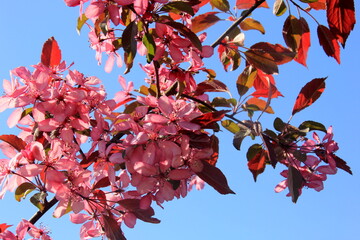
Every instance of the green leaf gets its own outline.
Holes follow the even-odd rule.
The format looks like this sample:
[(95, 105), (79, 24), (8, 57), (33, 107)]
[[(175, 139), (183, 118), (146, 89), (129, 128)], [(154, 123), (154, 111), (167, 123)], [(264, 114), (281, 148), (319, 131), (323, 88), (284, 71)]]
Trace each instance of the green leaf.
[(152, 60), (155, 54), (156, 48), (156, 46), (152, 35), (148, 33), (145, 33), (142, 39), (143, 44), (144, 44), (147, 49), (147, 61), (149, 64)]
[(277, 16), (281, 16), (282, 15), (287, 11), (287, 7), (284, 1), (285, 0), (276, 0), (273, 7), (273, 14)]
[(137, 34), (138, 29), (135, 21), (132, 21), (125, 29), (122, 35), (122, 43), (124, 51), (124, 56), (126, 67), (125, 74), (129, 72), (132, 67), (134, 58), (135, 58), (136, 53), (137, 49), (137, 43), (135, 38)]
[(243, 141), (245, 137), (249, 136), (251, 133), (251, 129), (243, 127), (240, 127), (240, 130), (236, 133), (235, 133), (233, 141), (233, 145), (236, 149), (240, 151), (241, 146), (242, 142)]
[(229, 11), (230, 7), (229, 2), (226, 0), (210, 0), (210, 3), (213, 9), (214, 7), (220, 10), (220, 11), (227, 12)]
[(160, 11), (171, 12), (176, 14), (180, 14), (183, 12), (190, 14), (192, 16), (194, 16), (194, 12), (193, 9), (190, 4), (184, 1), (173, 1), (175, 2), (170, 2), (164, 5), (160, 10)]
[(34, 194), (30, 199), (30, 202), (40, 210), (41, 213), (43, 211), (45, 207), (44, 202), (43, 194), (39, 193)]
[(78, 17), (77, 21), (77, 25), (76, 29), (78, 34), (80, 35), (81, 30), (83, 26), (86, 22), (88, 19), (85, 14), (84, 12), (80, 17)]
[(25, 182), (20, 185), (19, 185), (15, 191), (15, 199), (19, 202), (23, 199), (31, 192), (35, 189), (36, 189), (36, 186), (33, 184), (29, 182)]
[(286, 125), (281, 119), (277, 117), (278, 118), (275, 118), (273, 125), (274, 127), (277, 131), (282, 132), (286, 126)]
[(318, 122), (312, 121), (304, 121), (304, 122), (300, 124), (299, 129), (301, 130), (308, 129), (308, 131), (317, 130), (322, 131), (326, 133), (327, 131), (324, 125)]
[(229, 131), (235, 134), (241, 130), (239, 126), (237, 125), (239, 124), (237, 124), (231, 120), (223, 120), (221, 123), (223, 127), (227, 129)]

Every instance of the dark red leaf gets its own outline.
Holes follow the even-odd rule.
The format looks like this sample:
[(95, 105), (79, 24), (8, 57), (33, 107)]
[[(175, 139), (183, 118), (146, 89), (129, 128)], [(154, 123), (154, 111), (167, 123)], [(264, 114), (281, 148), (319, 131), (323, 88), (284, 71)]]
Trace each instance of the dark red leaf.
[(262, 133), (261, 135), (266, 147), (268, 155), (268, 157), (273, 168), (275, 168), (278, 161), (276, 156), (275, 149), (276, 145), (277, 147), (277, 143), (273, 142), (269, 137)]
[(122, 43), (124, 51), (124, 58), (126, 66), (125, 74), (129, 72), (131, 69), (133, 65), (133, 61), (135, 57), (137, 50), (137, 42), (135, 37), (138, 31), (136, 22), (134, 21), (133, 21), (128, 24), (123, 32), (122, 37)]
[(120, 227), (116, 220), (115, 220), (113, 216), (102, 215), (103, 221), (103, 226), (105, 233), (106, 237), (110, 240), (126, 240)]
[(266, 164), (267, 156), (267, 151), (263, 149), (260, 149), (253, 158), (248, 161), (248, 167), (251, 172), (253, 175), (254, 180), (256, 183), (257, 177), (258, 175), (264, 172)]
[(336, 167), (341, 169), (347, 172), (352, 175), (352, 173), (351, 168), (347, 165), (346, 161), (345, 161), (336, 155), (334, 154), (330, 155), (333, 157), (336, 163)]
[(27, 144), (20, 138), (14, 135), (0, 135), (0, 140), (1, 140), (7, 143), (13, 147), (18, 151), (20, 152), (21, 150), (25, 149), (25, 148)]
[(297, 50), (297, 56), (293, 59), (297, 62), (305, 66), (306, 66), (306, 62), (307, 58), (308, 50), (311, 44), (310, 39), (310, 32), (309, 27), (305, 19), (301, 17), (300, 20), (300, 21), (302, 32), (299, 46)]
[(277, 65), (269, 53), (256, 51), (250, 49), (244, 53), (249, 64), (250, 64), (257, 69), (258, 69), (262, 71), (267, 74), (271, 74), (278, 73), (278, 69)]
[(330, 30), (339, 41), (345, 48), (345, 43), (350, 33), (353, 29), (356, 21), (355, 17), (354, 0), (326, 0), (327, 8), (327, 18)]
[(225, 115), (228, 111), (229, 110), (220, 110), (222, 111), (217, 111), (206, 113), (192, 120), (191, 122), (199, 125), (203, 128), (212, 128), (214, 124), (221, 120)]
[(306, 84), (301, 90), (297, 98), (293, 108), (292, 115), (293, 115), (298, 112), (311, 105), (320, 97), (323, 92), (325, 88), (325, 82), (326, 78), (316, 78)]
[(300, 21), (295, 16), (291, 15), (289, 15), (285, 21), (283, 27), (283, 37), (287, 46), (291, 48), (295, 53), (299, 47), (301, 39), (302, 31), (302, 27)]
[(317, 29), (317, 32), (320, 45), (322, 46), (324, 50), (327, 55), (333, 57), (340, 65), (340, 48), (336, 38), (335, 37), (332, 33), (326, 26), (320, 25), (319, 25)]
[(207, 80), (198, 84), (195, 93), (195, 95), (200, 95), (206, 92), (229, 92), (229, 90), (226, 85), (222, 82), (218, 80)]
[(154, 223), (160, 223), (160, 220), (152, 217), (155, 213), (153, 209), (154, 208), (149, 207), (148, 209), (141, 209), (140, 206), (140, 200), (138, 199), (124, 199), (117, 202), (126, 209), (131, 212), (139, 219), (145, 222)]
[(200, 172), (195, 173), (203, 180), (211, 186), (221, 194), (235, 194), (229, 187), (225, 176), (221, 171), (221, 170), (205, 161), (202, 161), (203, 165), (203, 168), (201, 172)]
[(61, 60), (61, 51), (59, 47), (57, 42), (54, 37), (50, 37), (44, 44), (42, 50), (41, 59), (41, 63), (48, 67), (54, 67), (60, 64)]
[(191, 29), (195, 34), (202, 31), (210, 27), (216, 23), (217, 22), (221, 20), (220, 18), (215, 15), (219, 13), (217, 12), (209, 12), (202, 14), (194, 18), (193, 17)]
[(301, 188), (302, 188), (305, 181), (303, 177), (299, 171), (294, 167), (290, 165), (289, 166), (288, 171), (288, 175), (287, 182), (290, 194), (292, 198), (292, 200), (295, 204), (297, 201), (297, 200), (301, 193)]
[(272, 44), (265, 42), (260, 42), (251, 46), (251, 50), (252, 50), (260, 55), (265, 54), (265, 53), (269, 54), (274, 62), (278, 65), (280, 65), (289, 62), (295, 57), (295, 53), (291, 51), (283, 46), (279, 44)]

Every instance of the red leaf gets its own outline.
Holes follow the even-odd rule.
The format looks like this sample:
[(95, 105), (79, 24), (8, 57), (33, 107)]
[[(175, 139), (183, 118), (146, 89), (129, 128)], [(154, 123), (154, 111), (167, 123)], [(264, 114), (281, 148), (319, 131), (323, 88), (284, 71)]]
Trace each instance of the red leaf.
[(20, 138), (14, 135), (0, 135), (0, 140), (1, 140), (7, 143), (13, 147), (18, 151), (20, 152), (21, 150), (25, 149), (25, 148), (27, 144)]
[(203, 180), (211, 186), (221, 194), (235, 194), (229, 187), (225, 176), (221, 171), (221, 170), (205, 161), (202, 161), (203, 165), (203, 168), (201, 172), (197, 172), (196, 174)]
[(197, 87), (195, 94), (196, 95), (200, 95), (204, 93), (205, 92), (229, 92), (229, 90), (226, 85), (222, 82), (218, 80), (207, 80), (198, 84)]
[[(256, 2), (256, 0), (237, 0), (236, 3), (236, 7), (239, 9), (247, 9), (252, 7)], [(259, 7), (269, 8), (269, 7), (266, 1), (262, 3)]]
[(317, 10), (325, 10), (326, 8), (326, 0), (319, 0), (317, 1), (312, 3), (308, 3), (311, 8)]
[(294, 60), (299, 63), (305, 66), (306, 66), (306, 62), (307, 58), (308, 50), (311, 44), (310, 41), (310, 32), (309, 27), (305, 19), (301, 17), (300, 19), (300, 23), (302, 31), (301, 37), (298, 49), (297, 50), (297, 55)]
[(326, 78), (316, 78), (306, 84), (301, 90), (297, 98), (293, 108), (292, 115), (293, 115), (298, 112), (311, 105), (320, 97), (325, 88), (325, 82)]
[(346, 161), (345, 161), (336, 155), (335, 154), (331, 154), (331, 155), (334, 159), (336, 163), (336, 167), (341, 169), (347, 172), (352, 175), (352, 172), (350, 168), (347, 164)]
[(327, 18), (330, 30), (344, 47), (346, 40), (350, 33), (353, 29), (356, 21), (355, 18), (354, 0), (326, 0), (327, 8)]
[(295, 53), (291, 51), (283, 46), (279, 44), (272, 44), (265, 42), (260, 42), (251, 46), (251, 50), (261, 55), (266, 53), (270, 55), (273, 61), (278, 65), (280, 65), (289, 62), (295, 57)]
[(160, 223), (160, 220), (156, 218), (152, 217), (155, 213), (152, 207), (150, 207), (146, 209), (141, 209), (140, 206), (140, 200), (138, 199), (124, 199), (117, 202), (121, 205), (121, 206), (125, 208), (129, 211), (133, 213), (137, 218), (145, 222), (154, 223)]
[(225, 115), (228, 111), (226, 110), (220, 110), (222, 111), (217, 111), (206, 113), (192, 120), (191, 122), (199, 125), (203, 128), (212, 128), (214, 124), (221, 120)]
[(323, 48), (326, 54), (336, 59), (336, 60), (340, 65), (340, 48), (337, 41), (335, 37), (332, 33), (326, 26), (320, 25), (319, 25), (317, 29), (318, 36), (320, 44)]
[(207, 12), (209, 13), (202, 14), (194, 18), (193, 17), (191, 29), (195, 34), (202, 31), (210, 27), (216, 23), (217, 22), (221, 20), (220, 18), (215, 15), (219, 12)]
[(269, 94), (269, 90), (271, 89), (271, 98), (275, 98), (281, 96), (283, 96), (277, 89), (275, 85), (275, 81), (273, 76), (258, 70), (257, 73), (255, 80), (253, 85), (256, 91), (254, 93), (250, 94), (255, 97), (261, 97), (268, 98)]
[(261, 150), (257, 152), (257, 153), (253, 158), (248, 161), (248, 167), (251, 172), (252, 172), (255, 183), (258, 175), (264, 172), (266, 164), (267, 154), (267, 153), (265, 150), (261, 149)]
[(287, 181), (290, 194), (292, 198), (292, 200), (295, 204), (297, 201), (297, 200), (301, 193), (301, 188), (302, 188), (305, 181), (301, 174), (297, 169), (290, 165), (289, 164), (288, 172), (288, 176)]
[(61, 60), (61, 51), (59, 47), (57, 42), (54, 37), (51, 37), (44, 43), (41, 56), (41, 63), (48, 67), (54, 67), (60, 64)]
[(13, 225), (8, 225), (4, 223), (3, 223), (1, 224), (0, 225), (0, 233), (2, 233), (8, 228)]
[(106, 237), (110, 240), (126, 240), (119, 225), (112, 215), (110, 216), (102, 215), (103, 221), (103, 226), (105, 233)]
[(300, 21), (295, 16), (291, 15), (289, 15), (285, 21), (283, 27), (283, 37), (287, 46), (291, 48), (295, 53), (299, 47), (301, 39), (302, 31), (302, 27)]
[(275, 148), (277, 145), (277, 143), (273, 142), (269, 137), (262, 133), (261, 135), (266, 147), (268, 151), (267, 150), (268, 157), (274, 169), (278, 161), (276, 155)]

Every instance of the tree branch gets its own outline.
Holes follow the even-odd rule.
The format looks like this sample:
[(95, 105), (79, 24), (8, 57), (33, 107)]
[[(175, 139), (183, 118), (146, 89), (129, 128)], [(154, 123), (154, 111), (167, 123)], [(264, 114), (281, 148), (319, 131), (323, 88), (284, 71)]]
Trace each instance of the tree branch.
[(40, 210), (35, 213), (28, 221), (33, 224), (35, 224), (45, 213), (55, 205), (58, 201), (54, 196), (50, 201), (51, 202), (46, 202), (43, 211), (40, 211)]
[(216, 40), (216, 41), (210, 46), (214, 48), (219, 45), (222, 40), (235, 28), (243, 21), (258, 7), (264, 2), (266, 1), (264, 0), (257, 0), (254, 5), (250, 8), (237, 20)]

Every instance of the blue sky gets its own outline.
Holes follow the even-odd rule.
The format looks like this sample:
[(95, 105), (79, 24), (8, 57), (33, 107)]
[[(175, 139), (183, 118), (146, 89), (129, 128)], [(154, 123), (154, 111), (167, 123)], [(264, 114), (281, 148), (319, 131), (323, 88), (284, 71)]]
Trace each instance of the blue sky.
[[(360, 118), (360, 83), (358, 73), (360, 48), (358, 42), (360, 31), (357, 25), (348, 40), (346, 47), (341, 56), (342, 65), (338, 65), (335, 60), (327, 57), (319, 47), (314, 24), (309, 20), (313, 34), (307, 69), (295, 62), (280, 67), (280, 75), (276, 76), (277, 87), (286, 97), (273, 101), (274, 115), (263, 116), (264, 128), (272, 128), (272, 122), (276, 116), (286, 120), (290, 117), (293, 104), (300, 89), (304, 84), (314, 78), (328, 76), (326, 89), (323, 95), (314, 105), (295, 116), (292, 122), (295, 126), (305, 120), (313, 120), (334, 127), (335, 139), (339, 144), (340, 148), (338, 155), (349, 163), (355, 175), (350, 175), (341, 170), (334, 176), (330, 176), (325, 183), (325, 189), (319, 193), (309, 189), (304, 191), (297, 204), (293, 204), (283, 193), (275, 194), (274, 187), (283, 179), (279, 174), (283, 168), (272, 169), (268, 168), (254, 184), (251, 173), (247, 169), (245, 156), (247, 147), (256, 142), (246, 139), (240, 153), (232, 147), (232, 135), (224, 131), (217, 135), (220, 139), (220, 156), (218, 167), (226, 174), (230, 186), (237, 194), (224, 196), (219, 194), (208, 185), (203, 191), (193, 191), (184, 199), (177, 200), (164, 204), (165, 210), (156, 208), (156, 215), (162, 222), (156, 225), (138, 221), (134, 229), (123, 228), (128, 239), (155, 239), (160, 240), (171, 239), (175, 240), (186, 239), (233, 239), (252, 240), (275, 239), (279, 240), (326, 239), (338, 239), (355, 240), (360, 238), (360, 164), (358, 151), (360, 144), (357, 129)], [(75, 61), (74, 68), (87, 75), (100, 77), (109, 91), (110, 98), (119, 88), (116, 77), (125, 69), (115, 69), (109, 74), (105, 73), (102, 66), (98, 66), (93, 52), (88, 45), (86, 31), (80, 37), (75, 30), (78, 8), (67, 8), (62, 0), (34, 0), (3, 1), (0, 17), (0, 28), (2, 33), (0, 39), (0, 79), (9, 79), (9, 70), (19, 66), (29, 66), (39, 62), (42, 45), (49, 37), (55, 36), (62, 50), (63, 59), (69, 63)], [(262, 9), (253, 13), (252, 17), (262, 22), (267, 32), (264, 36), (257, 32), (246, 32), (245, 45), (250, 46), (257, 41), (266, 41), (284, 44), (281, 35), (282, 23), (285, 17), (277, 18), (271, 14), (271, 10)], [(8, 193), (4, 200), (0, 201), (0, 223), (16, 224), (23, 218), (28, 219), (37, 210), (26, 201), (19, 203), (14, 200), (12, 193)], [(79, 226), (70, 223), (67, 216), (55, 220), (49, 212), (40, 222), (51, 229), (53, 239), (78, 239)], [(218, 72), (218, 79), (223, 81), (235, 91), (235, 81), (240, 72), (226, 73), (221, 69), (218, 61), (215, 57), (207, 63)], [(16, 133), (16, 129), (8, 129), (5, 123), (10, 112), (0, 113), (1, 129), (2, 134)], [(221, 32), (229, 23), (224, 22), (214, 29), (209, 36), (209, 45), (216, 38), (216, 34)], [(141, 86), (143, 76), (134, 71), (125, 78), (134, 81), (136, 86)], [(360, 9), (360, 5), (357, 1), (355, 9)], [(324, 18), (319, 17), (320, 21), (325, 24)], [(274, 1), (267, 1), (271, 7)]]

